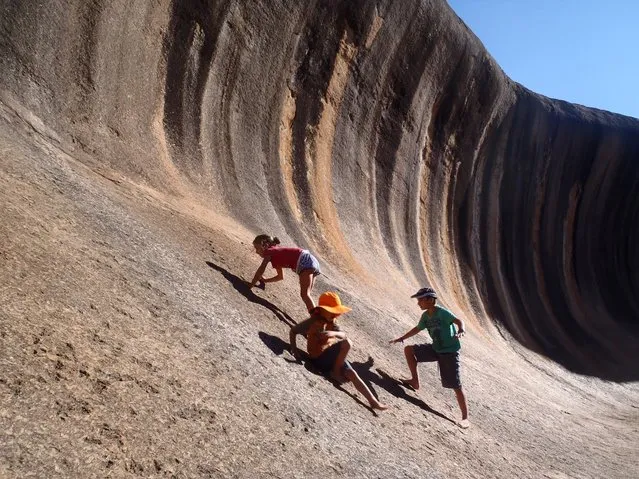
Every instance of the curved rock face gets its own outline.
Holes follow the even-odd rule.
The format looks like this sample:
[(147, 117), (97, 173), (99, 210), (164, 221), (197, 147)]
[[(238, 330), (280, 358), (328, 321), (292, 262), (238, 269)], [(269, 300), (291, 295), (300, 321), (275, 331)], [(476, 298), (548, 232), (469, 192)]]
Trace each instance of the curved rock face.
[(639, 380), (636, 358), (639, 279), (639, 256), (637, 252), (639, 120), (540, 97), (509, 80), (476, 39), (443, 1), (242, 2), (197, 0), (141, 2), (105, 1), (13, 2), (0, 2), (0, 99), (64, 150), (94, 168), (107, 167), (164, 192), (194, 199), (256, 231), (286, 231), (294, 241), (308, 245), (337, 267), (356, 274), (393, 269), (420, 283), (430, 283), (479, 322), (493, 320), (505, 326), (520, 342), (579, 372), (616, 380)]

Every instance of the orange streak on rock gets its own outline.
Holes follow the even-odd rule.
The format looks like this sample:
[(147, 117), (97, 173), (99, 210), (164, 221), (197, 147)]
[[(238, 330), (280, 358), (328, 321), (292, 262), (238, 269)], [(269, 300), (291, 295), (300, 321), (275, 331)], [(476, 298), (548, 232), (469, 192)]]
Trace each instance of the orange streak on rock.
[(293, 176), (293, 143), (292, 126), (295, 116), (296, 110), (295, 101), (289, 89), (285, 97), (282, 112), (279, 130), (279, 148), (280, 166), (283, 177), (283, 182), (288, 203), (297, 221), (302, 222), (302, 215), (299, 203), (299, 199), (294, 185)]
[(365, 45), (367, 49), (371, 47), (376, 38), (378, 33), (381, 28), (383, 23), (383, 19), (379, 16), (375, 14), (371, 28), (366, 40)]
[(339, 52), (336, 57), (332, 75), (323, 104), (323, 112), (315, 133), (306, 144), (307, 152), (306, 156), (309, 160), (308, 176), (312, 177), (311, 186), (311, 194), (314, 208), (315, 218), (325, 239), (333, 254), (337, 255), (340, 259), (335, 258), (333, 262), (353, 271), (359, 275), (365, 275), (364, 271), (354, 258), (342, 233), (337, 210), (335, 206), (332, 188), (332, 157), (333, 145), (340, 104), (349, 78), (349, 66), (356, 53), (356, 48), (348, 43), (342, 38)]

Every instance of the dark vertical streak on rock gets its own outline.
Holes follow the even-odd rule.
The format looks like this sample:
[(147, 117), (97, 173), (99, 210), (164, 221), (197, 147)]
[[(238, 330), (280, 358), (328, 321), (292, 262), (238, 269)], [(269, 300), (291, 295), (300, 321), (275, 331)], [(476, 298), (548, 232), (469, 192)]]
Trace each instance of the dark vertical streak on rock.
[[(278, 218), (290, 236), (297, 239), (298, 244), (303, 244), (304, 233), (302, 226), (296, 220), (293, 210), (293, 206), (288, 203), (285, 191), (286, 187), (281, 165), (279, 146), (279, 136), (265, 134), (262, 138), (263, 148), (266, 154), (265, 175), (269, 195), (276, 207)], [(271, 116), (271, 124), (269, 131), (280, 132), (284, 100), (283, 96), (289, 93), (289, 86), (293, 80), (289, 76), (289, 69), (298, 66), (294, 64), (289, 66), (286, 70), (278, 73), (279, 77), (277, 82), (278, 88), (274, 91), (268, 104), (271, 111), (279, 113)], [(303, 31), (306, 20), (310, 15), (308, 12), (313, 10), (313, 6), (310, 2), (303, 7), (297, 4), (282, 6), (294, 14), (292, 33), (286, 44), (281, 45), (287, 55), (291, 57), (298, 47), (299, 41), (299, 32)], [(285, 64), (293, 61), (286, 57)]]
[(293, 124), (293, 179), (300, 201), (300, 206), (305, 216), (310, 219), (314, 217), (307, 174), (306, 144), (312, 149), (316, 129), (320, 120), (323, 109), (323, 103), (333, 71), (342, 38), (346, 34), (347, 41), (351, 42), (357, 46), (363, 42), (374, 12), (374, 4), (361, 0), (349, 2), (330, 1), (316, 3), (308, 22), (304, 25), (298, 44), (296, 56), (297, 67), (292, 83), (292, 90), (295, 96), (296, 114)]
[(457, 176), (455, 192), (451, 208), (455, 216), (453, 224), (458, 246), (459, 260), (466, 264), (472, 264), (471, 241), (469, 234), (474, 228), (474, 224), (471, 187), (477, 179), (478, 170), (486, 160), (484, 154), (480, 154), (472, 161), (472, 153), (479, 148), (483, 152), (488, 151), (482, 143), (482, 135), (487, 119), (495, 108), (500, 88), (499, 78), (495, 77), (491, 62), (482, 52), (471, 54), (471, 58), (483, 57), (468, 74), (466, 82), (470, 82), (470, 88), (464, 88), (458, 89), (465, 94), (467, 107), (458, 111), (453, 125), (455, 134), (458, 139), (458, 147), (461, 156), (460, 169)]
[[(637, 140), (613, 141), (617, 135), (608, 127), (580, 116), (574, 108), (562, 102), (550, 104), (522, 91), (508, 121), (507, 131), (500, 130), (507, 138), (499, 197), (500, 265), (499, 275), (486, 288), (490, 310), (523, 343), (578, 372), (593, 373), (618, 380), (627, 378), (628, 371), (620, 371), (618, 365), (630, 352), (636, 341), (636, 325), (625, 325), (613, 316), (637, 318), (636, 301), (628, 299), (632, 282), (627, 272), (631, 260), (625, 253), (625, 237), (633, 234), (625, 225), (625, 212), (632, 200), (616, 194), (612, 187), (627, 191), (637, 190), (637, 169), (626, 171), (625, 180), (619, 177), (620, 165), (636, 154)], [(538, 238), (535, 231), (535, 209), (541, 207)], [(538, 254), (541, 270), (535, 271), (532, 257)], [(623, 151), (607, 151), (611, 141)]]
[(97, 46), (98, 22), (101, 17), (102, 7), (101, 2), (94, 0), (81, 4), (79, 15), (82, 23), (81, 28), (83, 32), (82, 39), (87, 39), (78, 45), (78, 58), (82, 58), (85, 60), (80, 62), (76, 71), (77, 84), (82, 90), (82, 107), (87, 108), (90, 101), (90, 97), (94, 91), (93, 68), (91, 61), (97, 50)]
[(312, 140), (322, 112), (322, 100), (327, 89), (338, 50), (341, 36), (336, 22), (338, 21), (337, 13), (329, 3), (317, 2), (314, 11), (305, 25), (299, 42), (296, 62), (299, 66), (296, 70), (292, 84), (296, 107), (296, 114), (293, 124), (293, 181), (295, 185), (303, 214), (309, 219), (313, 218), (313, 209), (310, 199), (310, 190), (307, 173), (306, 142)]
[[(202, 166), (199, 150), (200, 126), (203, 94), (220, 31), (229, 6), (229, 1), (209, 2), (202, 0), (175, 0), (168, 32), (164, 47), (167, 60), (167, 68), (165, 92), (165, 114), (164, 122), (169, 140), (179, 150), (175, 153), (182, 154), (187, 153), (192, 162), (191, 168), (196, 169)], [(194, 70), (189, 67), (196, 65)]]
[(429, 41), (429, 28), (416, 28), (423, 22), (425, 13), (419, 4), (410, 14), (410, 20), (403, 33), (401, 42), (402, 47), (395, 54), (387, 77), (382, 84), (385, 89), (382, 95), (382, 103), (379, 107), (378, 145), (375, 154), (375, 176), (377, 215), (381, 231), (381, 237), (389, 254), (398, 265), (399, 263), (397, 248), (404, 245), (394, 245), (390, 216), (394, 213), (389, 210), (391, 190), (391, 183), (398, 159), (397, 154), (403, 135), (412, 133), (414, 127), (410, 112), (413, 105), (413, 100), (423, 75), (428, 75), (425, 67), (435, 48), (435, 44)]

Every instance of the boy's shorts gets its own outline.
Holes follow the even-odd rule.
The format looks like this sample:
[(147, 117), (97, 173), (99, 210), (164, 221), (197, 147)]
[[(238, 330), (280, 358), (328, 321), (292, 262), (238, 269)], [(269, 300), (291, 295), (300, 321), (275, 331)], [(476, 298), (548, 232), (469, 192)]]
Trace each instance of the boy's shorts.
[(438, 362), (441, 381), (443, 388), (457, 389), (461, 388), (459, 352), (447, 353), (439, 353), (435, 352), (431, 344), (418, 344), (413, 346), (413, 352), (418, 362)]
[[(313, 365), (324, 374), (330, 374), (332, 371), (336, 360), (339, 354), (342, 340), (332, 345), (320, 354), (317, 358), (313, 358), (310, 360)], [(342, 375), (347, 370), (354, 370), (348, 361), (344, 361), (344, 365), (341, 371)]]
[(320, 266), (318, 260), (307, 250), (303, 250), (298, 259), (296, 269), (296, 273), (299, 274), (306, 270), (313, 270), (313, 275), (316, 276), (321, 274)]

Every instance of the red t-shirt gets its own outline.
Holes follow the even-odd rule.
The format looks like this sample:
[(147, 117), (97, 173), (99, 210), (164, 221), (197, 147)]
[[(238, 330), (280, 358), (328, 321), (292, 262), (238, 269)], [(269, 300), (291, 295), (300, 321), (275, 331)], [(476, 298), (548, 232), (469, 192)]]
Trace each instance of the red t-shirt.
[(296, 271), (298, 260), (303, 250), (295, 247), (287, 247), (273, 246), (265, 249), (263, 257), (269, 259), (273, 268), (289, 268)]

